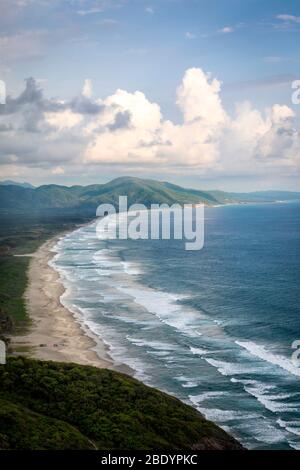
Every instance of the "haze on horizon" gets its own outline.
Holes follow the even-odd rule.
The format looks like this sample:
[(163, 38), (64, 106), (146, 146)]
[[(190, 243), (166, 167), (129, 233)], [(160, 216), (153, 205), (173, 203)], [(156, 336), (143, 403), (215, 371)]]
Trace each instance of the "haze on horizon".
[(208, 4), (203, 0), (53, 0), (0, 0), (1, 10), (0, 57), (0, 79), (5, 82), (7, 91), (6, 104), (0, 104), (0, 178), (27, 181), (35, 185), (54, 183), (66, 185), (100, 183), (125, 175), (169, 181), (188, 187), (242, 191), (273, 189), (297, 190), (299, 186), (300, 166), (300, 106), (292, 103), (292, 82), (300, 78), (298, 49), (300, 30), (300, 5), (293, 0), (281, 1), (219, 0), (213, 0)]

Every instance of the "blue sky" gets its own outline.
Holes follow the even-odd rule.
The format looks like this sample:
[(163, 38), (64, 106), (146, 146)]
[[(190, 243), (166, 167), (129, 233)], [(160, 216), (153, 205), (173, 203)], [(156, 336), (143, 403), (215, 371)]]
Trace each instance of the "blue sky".
[[(299, 182), (298, 132), (300, 123), (298, 106), (291, 103), (291, 82), (300, 78), (299, 38), (300, 34), (300, 3), (295, 1), (219, 0), (115, 0), (0, 0), (2, 15), (0, 35), (0, 79), (4, 80), (13, 105), (0, 115), (2, 124), (8, 123), (10, 128), (1, 133), (2, 146), (0, 150), (1, 176), (19, 179), (29, 179), (33, 182), (86, 183), (101, 181), (123, 174), (152, 177), (198, 187), (218, 187), (226, 189), (248, 189), (278, 187), (296, 189)], [(193, 119), (202, 120), (202, 127), (179, 127), (191, 101), (184, 96), (195, 96), (198, 84), (201, 91), (196, 100), (201, 108), (201, 93), (211, 93), (216, 106), (219, 99), (227, 115), (216, 122), (201, 111), (193, 111)], [(74, 125), (63, 128), (59, 121), (66, 118), (67, 110), (53, 109), (53, 102), (64, 101), (66, 109), (75, 97), (82, 96), (82, 87), (87, 78), (92, 88), (84, 98), (102, 105), (96, 122), (79, 117), (80, 112), (70, 105), (68, 117)], [(112, 120), (117, 118), (106, 106), (118, 107), (119, 116), (133, 116), (126, 128), (113, 129), (115, 139), (130, 142), (119, 158), (110, 152), (110, 125), (101, 114), (106, 113)], [(142, 113), (143, 102), (135, 96), (135, 105), (131, 98), (137, 90), (144, 94), (148, 102), (158, 104), (162, 116), (150, 123), (138, 122), (139, 136), (133, 132), (134, 112)], [(257, 132), (251, 138), (252, 152), (242, 164), (236, 165), (237, 153), (247, 154), (250, 136), (245, 132), (242, 143), (237, 140), (242, 126), (257, 126)], [(43, 105), (41, 99), (30, 101), (18, 100), (24, 91), (24, 79), (34, 77), (30, 91), (43, 89)], [(30, 136), (24, 126), (25, 116), (33, 116), (37, 119), (33, 139), (40, 151), (34, 156), (29, 144)], [(185, 159), (176, 155), (188, 146), (190, 132), (201, 135), (198, 140), (199, 162), (195, 150)], [(209, 83), (218, 79), (220, 91), (205, 85), (202, 75), (190, 73), (179, 97), (178, 90), (187, 71), (200, 69)], [(141, 137), (156, 150), (139, 157)], [(236, 103), (250, 101), (254, 111), (245, 110), (236, 116)], [(69, 142), (81, 133), (82, 138), (77, 147)], [(127, 92), (126, 98), (115, 95), (117, 88)], [(176, 129), (181, 135), (181, 142), (172, 141)], [(62, 156), (64, 146), (73, 157)], [(91, 127), (98, 130), (87, 139)], [(100, 134), (105, 136), (102, 154)], [(49, 126), (57, 130), (56, 141)], [(282, 128), (286, 136), (278, 141)], [(12, 143), (16, 138), (20, 141), (14, 149)], [(237, 144), (230, 147), (228, 141), (234, 139)], [(159, 119), (165, 121), (162, 127), (157, 123)], [(171, 120), (172, 130), (165, 123)], [(218, 113), (219, 109), (213, 108), (209, 111)], [(172, 147), (172, 152), (166, 151), (166, 146)], [(25, 148), (22, 156), (21, 141)], [(262, 113), (263, 123), (257, 113)], [(226, 158), (221, 152), (226, 148)]]

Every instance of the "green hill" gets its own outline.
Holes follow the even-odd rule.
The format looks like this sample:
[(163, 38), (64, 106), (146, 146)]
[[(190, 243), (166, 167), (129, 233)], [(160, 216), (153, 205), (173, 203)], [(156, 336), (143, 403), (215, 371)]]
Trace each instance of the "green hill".
[(215, 197), (206, 192), (201, 191), (184, 189), (178, 186), (152, 180), (147, 180), (129, 177), (118, 178), (108, 183), (104, 184), (84, 186), (74, 186), (70, 187), (54, 185), (45, 185), (34, 189), (30, 188), (24, 188), (17, 186), (0, 186), (0, 211), (5, 212), (19, 211), (26, 212), (49, 210), (64, 211), (74, 211), (94, 215), (99, 204), (104, 203), (108, 203), (117, 204), (120, 195), (128, 195), (128, 204), (137, 203), (142, 203), (149, 206), (153, 203), (165, 203), (169, 204), (178, 203), (195, 203), (204, 202), (208, 204), (213, 204), (218, 203)]
[(136, 203), (142, 203), (149, 207), (153, 203), (160, 204), (165, 203), (171, 205), (175, 203), (184, 204), (192, 204), (203, 203), (211, 205), (241, 202), (271, 202), (279, 199), (283, 200), (300, 199), (300, 193), (273, 191), (250, 193), (228, 193), (221, 191), (204, 191), (185, 188), (166, 182), (130, 177), (121, 177), (104, 184), (97, 184), (86, 186), (73, 186), (45, 185), (35, 188), (31, 188), (14, 185), (0, 185), (0, 213), (31, 213), (35, 212), (70, 213), (89, 216), (94, 216), (97, 206), (102, 203), (111, 203), (116, 205), (120, 195), (127, 195), (129, 205)]
[(21, 405), (0, 398), (0, 450), (23, 449), (37, 450), (40, 449), (70, 449), (70, 447), (75, 450), (93, 449), (94, 447), (87, 437), (83, 436), (76, 428), (60, 420), (47, 417), (42, 414), (36, 413)]
[(204, 417), (194, 409), (178, 400), (123, 374), (108, 370), (74, 364), (38, 361), (21, 357), (9, 357), (6, 365), (0, 366), (0, 449), (136, 449), (152, 450), (173, 449), (242, 449), (241, 445), (224, 431)]
[(34, 188), (34, 186), (29, 183), (25, 182), (18, 182), (11, 180), (2, 180), (1, 182), (0, 180), (0, 185), (12, 185), (19, 186), (25, 188)]

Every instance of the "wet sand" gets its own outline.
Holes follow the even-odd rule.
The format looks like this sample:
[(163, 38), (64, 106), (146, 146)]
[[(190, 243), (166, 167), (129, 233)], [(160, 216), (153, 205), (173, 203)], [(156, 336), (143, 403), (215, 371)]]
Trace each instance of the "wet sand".
[(31, 323), (26, 333), (21, 336), (14, 336), (11, 340), (13, 350), (41, 360), (50, 360), (66, 362), (72, 362), (104, 368), (109, 368), (130, 374), (132, 371), (127, 367), (121, 364), (116, 364), (109, 355), (107, 348), (100, 338), (96, 337), (77, 321), (72, 313), (61, 304), (60, 299), (65, 290), (57, 272), (48, 264), (55, 254), (52, 250), (62, 234), (44, 243), (31, 257), (28, 273), (28, 286), (25, 292), (26, 306)]

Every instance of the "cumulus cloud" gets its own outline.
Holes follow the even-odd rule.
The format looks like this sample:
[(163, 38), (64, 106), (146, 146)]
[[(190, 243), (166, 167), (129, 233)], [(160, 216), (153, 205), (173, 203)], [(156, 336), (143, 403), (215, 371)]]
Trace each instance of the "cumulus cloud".
[(0, 160), (2, 164), (15, 163), (26, 166), (49, 167), (55, 166), (59, 163), (67, 161), (74, 161), (84, 149), (84, 140), (76, 127), (82, 119), (82, 114), (72, 111), (75, 107), (74, 102), (59, 101), (45, 98), (42, 90), (34, 78), (28, 78), (25, 82), (25, 90), (15, 98), (7, 95), (6, 104), (0, 106), (0, 126), (1, 130), (0, 151)]
[(17, 98), (7, 97), (7, 104), (0, 107), (0, 160), (6, 166), (49, 168), (54, 175), (63, 174), (67, 167), (87, 169), (99, 165), (112, 165), (128, 169), (129, 167), (149, 169), (159, 168), (161, 172), (186, 172), (213, 175), (242, 175), (265, 174), (270, 171), (288, 175), (299, 171), (300, 136), (295, 127), (295, 112), (287, 106), (276, 104), (268, 109), (262, 110), (255, 109), (250, 102), (237, 103), (234, 115), (229, 115), (224, 108), (221, 98), (221, 81), (198, 68), (191, 68), (186, 71), (178, 88), (176, 102), (182, 113), (182, 123), (176, 123), (164, 118), (159, 104), (152, 101), (141, 91), (130, 92), (120, 89), (103, 99), (92, 99), (92, 82), (86, 79), (81, 94), (68, 101), (46, 98), (40, 87), (33, 78), (27, 79), (24, 91)]
[(60, 131), (66, 129), (70, 129), (77, 125), (82, 121), (82, 117), (81, 115), (70, 110), (64, 110), (60, 112), (49, 112), (45, 113), (45, 121), (51, 126)]
[(150, 163), (153, 156), (153, 149), (147, 145), (152, 141), (156, 133), (160, 131), (162, 115), (159, 106), (155, 103), (151, 103), (142, 92), (137, 91), (132, 93), (119, 89), (112, 95), (106, 98), (102, 103), (105, 110), (100, 116), (96, 124), (98, 129), (103, 130), (98, 134), (91, 136), (91, 142), (88, 147), (86, 153), (86, 162), (97, 162), (101, 161), (107, 163), (144, 161)]
[(185, 74), (182, 82), (177, 91), (177, 103), (182, 111), (186, 122), (197, 120), (201, 120), (202, 126), (213, 126), (218, 125), (224, 121), (226, 117), (226, 114), (222, 106), (220, 96), (221, 83), (216, 79), (211, 79), (210, 74), (205, 74), (200, 68), (190, 68)]

